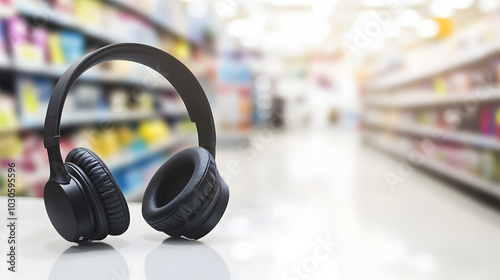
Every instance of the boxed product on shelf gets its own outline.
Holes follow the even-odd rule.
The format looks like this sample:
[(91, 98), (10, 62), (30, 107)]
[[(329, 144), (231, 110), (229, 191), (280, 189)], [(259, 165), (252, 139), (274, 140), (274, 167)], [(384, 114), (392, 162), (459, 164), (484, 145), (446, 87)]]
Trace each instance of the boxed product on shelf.
[(60, 34), (60, 41), (65, 63), (68, 67), (70, 65), (82, 57), (85, 53), (85, 38), (80, 33), (68, 31), (62, 31)]
[(118, 138), (119, 136), (116, 130), (112, 127), (110, 128), (97, 128), (93, 135), (97, 135), (90, 142), (92, 148), (91, 149), (104, 159), (109, 158), (116, 154), (120, 149)]
[(85, 41), (84, 37), (80, 34), (75, 32), (65, 31), (60, 32), (52, 31), (49, 36), (48, 40), (50, 53), (50, 63), (54, 65), (58, 65), (62, 68), (66, 68), (74, 62), (82, 57), (85, 53)]
[(129, 106), (128, 108), (129, 100), (129, 96), (124, 88), (114, 88), (109, 94), (109, 102), (110, 108), (109, 108), (111, 113), (125, 113), (129, 111)]
[(7, 31), (10, 47), (13, 53), (13, 58), (16, 63), (21, 63), (25, 62), (30, 63), (36, 59), (36, 53), (35, 46), (32, 45), (30, 41), (30, 34), (27, 22), (19, 16), (15, 16), (7, 19)]
[(481, 135), (487, 136), (491, 136), (494, 135), (495, 131), (495, 121), (494, 117), (495, 113), (495, 109), (489, 106), (488, 106), (481, 108), (480, 115), (480, 131)]
[(104, 15), (103, 10), (103, 5), (104, 5), (101, 1), (95, 0), (74, 0), (74, 9), (77, 20), (87, 27), (99, 29), (102, 28)]
[(38, 59), (34, 59), (38, 64), (43, 65), (48, 62), (48, 36), (49, 36), (48, 32), (45, 28), (35, 27), (32, 30), (32, 43), (37, 51), (38, 55), (37, 54)]
[(116, 129), (118, 144), (121, 150), (122, 149), (130, 146), (134, 140), (135, 136), (134, 131), (127, 125), (119, 125)]
[(50, 0), (50, 2), (55, 11), (56, 11), (59, 13), (63, 14), (68, 17), (71, 16), (72, 18), (75, 13), (75, 1), (66, 1), (54, 0)]
[(8, 59), (8, 55), (5, 30), (4, 22), (1, 19), (0, 21), (0, 66), (4, 65), (7, 63)]
[(134, 112), (154, 112), (155, 106), (155, 97), (154, 93), (144, 90), (137, 90), (131, 97), (129, 101), (129, 109)]
[(16, 107), (15, 100), (12, 95), (7, 94), (0, 92), (0, 134), (7, 131), (15, 131), (18, 127), (18, 122), (16, 113), (15, 109)]
[(167, 138), (170, 133), (169, 126), (162, 120), (157, 119), (151, 120), (143, 121), (139, 123), (138, 132), (138, 136), (145, 141), (147, 145), (150, 145)]
[(99, 112), (104, 112), (108, 110), (108, 105), (106, 101), (103, 87), (95, 84), (80, 83), (73, 86), (70, 95), (67, 96), (71, 98), (70, 104), (65, 104), (65, 110), (76, 112), (90, 112), (94, 113)]
[(469, 173), (473, 175), (478, 176), (480, 172), (481, 162), (481, 152), (476, 149), (466, 147), (461, 150), (461, 151), (463, 166), (464, 169)]
[(52, 81), (44, 78), (37, 78), (26, 76), (17, 76), (15, 82), (16, 94), (20, 111), (20, 120), (22, 124), (29, 126), (33, 125), (37, 126), (41, 124), (44, 118), (50, 97), (54, 86)]
[(53, 65), (57, 65), (62, 66), (65, 64), (65, 60), (64, 53), (62, 47), (60, 34), (59, 32), (51, 31), (49, 35), (49, 41), (48, 39), (49, 44), (50, 56), (50, 63)]
[(480, 177), (481, 177), (486, 180), (491, 182), (494, 181), (495, 177), (494, 170), (495, 172), (495, 155), (492, 151), (488, 150), (484, 150), (481, 152), (480, 163)]
[(447, 86), (447, 84), (444, 78), (442, 77), (435, 77), (433, 81), (433, 88), (436, 95), (441, 96), (447, 95), (448, 91)]

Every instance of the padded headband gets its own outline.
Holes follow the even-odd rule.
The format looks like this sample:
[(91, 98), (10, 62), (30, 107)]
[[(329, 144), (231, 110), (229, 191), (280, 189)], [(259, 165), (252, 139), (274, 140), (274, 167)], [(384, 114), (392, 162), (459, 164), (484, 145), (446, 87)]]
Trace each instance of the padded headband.
[(122, 60), (136, 62), (147, 66), (158, 72), (169, 81), (178, 92), (186, 106), (191, 121), (195, 123), (197, 128), (199, 145), (209, 151), (215, 157), (216, 134), (214, 121), (208, 100), (201, 86), (193, 74), (187, 67), (174, 57), (159, 49), (146, 45), (134, 43), (120, 43), (106, 46), (88, 54), (70, 66), (57, 82), (49, 102), (44, 127), (44, 146), (48, 150), (51, 173), (51, 179), (63, 181), (68, 181), (69, 177), (65, 171), (58, 173), (55, 165), (63, 166), (59, 145), (60, 133), (60, 123), (65, 99), (72, 86), (79, 76), (91, 67), (103, 62), (114, 60)]

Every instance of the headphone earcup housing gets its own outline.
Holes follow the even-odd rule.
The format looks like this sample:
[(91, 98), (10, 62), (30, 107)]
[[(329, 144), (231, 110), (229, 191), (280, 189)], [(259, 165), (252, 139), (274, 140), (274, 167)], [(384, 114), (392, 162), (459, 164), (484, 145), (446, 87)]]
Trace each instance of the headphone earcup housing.
[(82, 242), (91, 239), (94, 233), (95, 222), (94, 219), (94, 210), (90, 207), (90, 202), (80, 182), (72, 176), (67, 184), (61, 184), (54, 181), (48, 181), (44, 189), (44, 201), (46, 210), (49, 218), (56, 231), (66, 240), (72, 242)]

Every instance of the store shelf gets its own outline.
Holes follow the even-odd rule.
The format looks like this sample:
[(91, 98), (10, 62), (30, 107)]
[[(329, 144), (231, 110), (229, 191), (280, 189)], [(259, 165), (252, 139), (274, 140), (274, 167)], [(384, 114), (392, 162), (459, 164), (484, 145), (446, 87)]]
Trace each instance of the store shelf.
[[(151, 88), (147, 87), (140, 79), (136, 79), (129, 77), (124, 77), (121, 75), (109, 71), (95, 70), (91, 69), (80, 76), (78, 80), (95, 83), (112, 84), (131, 86), (147, 88), (150, 91), (160, 92), (163, 91), (171, 91), (175, 90), (173, 86), (165, 81), (165, 85), (159, 87)], [(59, 79), (67, 69), (67, 66), (48, 65), (21, 63), (13, 63), (10, 61), (0, 61), (0, 70), (12, 71), (21, 74), (35, 75)]]
[[(482, 192), (492, 196), (500, 200), (500, 185), (495, 184), (468, 173), (462, 170), (450, 167), (444, 164), (432, 159), (428, 158), (418, 166), (438, 173), (452, 179), (462, 183), (474, 189)], [(390, 145), (383, 143), (379, 141), (369, 141), (373, 146), (381, 150), (394, 155), (404, 155), (408, 152), (399, 150)], [(367, 139), (377, 138), (372, 136), (368, 136)]]
[[(72, 113), (72, 114), (62, 118), (61, 126), (62, 128), (80, 125), (85, 124), (89, 124), (103, 122), (130, 122), (142, 120), (156, 118), (164, 115), (154, 112), (131, 112), (120, 114), (104, 112), (85, 112), (83, 113)], [(43, 129), (44, 120), (44, 116), (41, 116), (32, 121), (27, 121), (21, 122), (20, 130), (24, 131), (25, 130)]]
[(391, 130), (414, 135), (435, 140), (436, 135), (443, 135), (439, 139), (446, 141), (464, 144), (482, 148), (491, 149), (496, 151), (500, 151), (500, 141), (494, 137), (490, 136), (486, 136), (475, 133), (459, 131), (442, 130), (442, 129), (427, 126), (411, 125), (389, 126), (371, 122), (372, 123), (367, 123), (368, 126)]
[[(25, 17), (32, 18), (45, 21), (47, 23), (69, 29), (74, 29), (87, 36), (97, 40), (108, 44), (122, 42), (130, 41), (130, 39), (116, 34), (111, 34), (96, 27), (93, 28), (87, 25), (80, 23), (77, 19), (72, 16), (66, 15), (57, 11), (42, 1), (31, 2), (21, 1), (16, 1), (16, 9), (19, 14)], [(156, 29), (160, 31), (168, 34), (176, 38), (182, 38), (191, 43), (190, 44), (201, 48), (210, 53), (211, 51), (205, 47), (188, 39), (186, 34), (181, 34), (170, 27), (164, 24), (124, 2), (117, 0), (107, 0), (105, 1), (108, 5), (117, 7), (117, 8), (137, 17), (150, 24)]]
[[(140, 18), (146, 22), (150, 24), (160, 31), (170, 34), (174, 37), (179, 38), (187, 38), (187, 34), (181, 34), (172, 28), (156, 19), (153, 18), (141, 11), (127, 3), (123, 0), (105, 0), (106, 2), (119, 8), (120, 9), (125, 11)], [(191, 43), (195, 45), (192, 41)]]
[(386, 78), (380, 80), (368, 86), (369, 90), (377, 91), (401, 86), (421, 80), (452, 70), (469, 65), (489, 57), (500, 52), (500, 43), (496, 43), (482, 49), (476, 49), (475, 52), (460, 56), (455, 56), (459, 59), (446, 59), (444, 63), (435, 62), (431, 64), (429, 64), (427, 69), (417, 69), (410, 71), (401, 71)]
[(391, 98), (377, 98), (377, 101), (372, 101), (367, 103), (367, 106), (373, 107), (390, 108), (409, 108), (430, 107), (450, 105), (461, 103), (467, 103), (472, 101), (480, 103), (496, 101), (500, 101), (500, 89), (492, 87), (486, 89), (488, 90), (487, 95), (480, 94), (476, 96), (474, 92), (466, 94), (451, 94), (444, 96), (438, 96), (431, 94), (417, 97)]
[(122, 38), (114, 34), (108, 34), (97, 28), (92, 28), (87, 25), (79, 23), (73, 16), (69, 16), (55, 10), (43, 1), (30, 2), (26, 1), (16, 1), (16, 9), (19, 14), (26, 17), (37, 19), (37, 22), (56, 25), (64, 28), (77, 30), (81, 33), (85, 35), (106, 43), (114, 43), (123, 41), (127, 38)]

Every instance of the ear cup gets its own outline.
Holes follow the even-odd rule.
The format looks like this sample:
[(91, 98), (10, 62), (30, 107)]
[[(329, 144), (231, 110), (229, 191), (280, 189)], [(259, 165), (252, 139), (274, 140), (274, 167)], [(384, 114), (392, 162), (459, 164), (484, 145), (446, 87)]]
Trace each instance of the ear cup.
[(72, 150), (66, 157), (66, 161), (77, 165), (87, 176), (97, 190), (104, 205), (108, 222), (110, 235), (119, 235), (125, 232), (128, 228), (130, 222), (130, 218), (128, 206), (122, 192), (115, 179), (110, 171), (99, 157), (89, 149), (79, 147)]
[[(214, 159), (206, 149), (199, 147), (193, 147), (182, 151), (171, 157), (154, 175), (145, 192), (142, 207), (142, 213), (145, 220), (155, 229), (166, 233), (171, 236), (177, 237), (182, 235), (190, 238), (197, 239), (208, 233), (215, 226), (222, 215), (227, 204), (228, 193), (221, 200), (222, 185), (227, 188), (219, 174)], [(214, 223), (210, 216), (217, 216)], [(223, 212), (217, 211), (213, 210), (217, 208)]]

